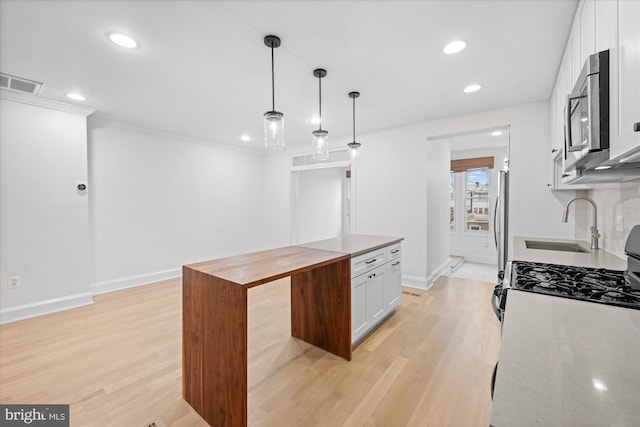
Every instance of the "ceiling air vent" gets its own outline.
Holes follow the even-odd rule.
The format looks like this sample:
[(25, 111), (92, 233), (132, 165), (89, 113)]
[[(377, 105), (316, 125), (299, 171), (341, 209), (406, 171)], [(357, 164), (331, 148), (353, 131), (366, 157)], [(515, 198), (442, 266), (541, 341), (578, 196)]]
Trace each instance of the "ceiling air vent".
[(2, 73), (0, 73), (0, 87), (18, 92), (32, 94), (37, 95), (42, 87), (42, 83), (18, 77)]

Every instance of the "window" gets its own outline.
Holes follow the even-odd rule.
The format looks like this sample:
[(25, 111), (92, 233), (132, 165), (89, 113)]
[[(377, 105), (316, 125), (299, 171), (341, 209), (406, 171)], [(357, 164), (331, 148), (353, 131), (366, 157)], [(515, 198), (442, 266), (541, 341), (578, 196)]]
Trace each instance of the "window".
[(466, 208), (465, 229), (474, 231), (483, 230), (481, 231), (489, 230), (489, 205), (490, 201), (489, 188), (489, 182), (490, 172), (489, 168), (482, 168), (468, 169), (465, 173), (465, 204)]
[(451, 165), (449, 181), (450, 189), (450, 231), (474, 233), (481, 232), (485, 233), (491, 229), (490, 221), (491, 201), (491, 176), (494, 166), (494, 156), (486, 157), (466, 158), (451, 160)]

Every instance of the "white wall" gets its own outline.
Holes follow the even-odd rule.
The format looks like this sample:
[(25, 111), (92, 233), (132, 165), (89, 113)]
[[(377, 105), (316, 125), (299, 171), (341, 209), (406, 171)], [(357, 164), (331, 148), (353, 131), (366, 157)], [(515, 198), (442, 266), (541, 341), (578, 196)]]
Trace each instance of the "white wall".
[(510, 174), (509, 225), (509, 236), (551, 237), (556, 238), (572, 238), (575, 226), (573, 219), (566, 223), (561, 222), (564, 206), (571, 198), (575, 197), (575, 191), (551, 191), (547, 189), (546, 168), (549, 161), (548, 147), (549, 129), (549, 123), (546, 118), (534, 119), (511, 127), (511, 142), (509, 168)]
[(450, 241), (449, 237), (450, 231), (449, 224), (450, 208), (449, 204), (450, 200), (449, 181), (451, 159), (450, 145), (448, 141), (427, 141), (427, 148), (427, 256), (427, 284), (432, 283), (440, 275), (450, 268)]
[[(87, 195), (77, 193), (76, 180), (87, 180), (86, 115), (72, 114), (1, 99), (0, 104), (1, 121), (0, 132), (0, 189), (1, 193), (0, 214), (0, 294), (2, 322), (45, 312), (91, 303), (90, 284), (90, 263)], [(7, 277), (20, 276), (22, 287), (15, 289), (7, 289)]]
[[(426, 287), (434, 272), (432, 262), (427, 260), (428, 235), (427, 224), (427, 168), (428, 160), (427, 137), (511, 125), (511, 220), (510, 235), (573, 237), (573, 223), (564, 224), (560, 221), (564, 204), (573, 192), (565, 193), (549, 191), (546, 186), (547, 148), (549, 131), (547, 101), (509, 108), (427, 122), (360, 135), (358, 139), (363, 144), (357, 167), (357, 233), (399, 236), (405, 237), (403, 258), (405, 283), (410, 282), (416, 286)], [(265, 203), (265, 217), (273, 219), (271, 236), (282, 235), (288, 230), (288, 217), (283, 214), (281, 204), (288, 204), (289, 197), (288, 176), (287, 164), (289, 153), (279, 153), (265, 159), (265, 182), (280, 183), (281, 188), (271, 185), (268, 198), (279, 203)], [(447, 245), (443, 243), (434, 248), (439, 254), (429, 254), (430, 260), (443, 259), (449, 255)], [(346, 138), (332, 138), (334, 144), (349, 140)]]
[(323, 168), (294, 172), (297, 182), (297, 208), (298, 242), (303, 243), (339, 237), (343, 234), (344, 211), (343, 200), (343, 179), (346, 168)]
[(92, 190), (90, 208), (91, 232), (94, 258), (93, 281), (94, 292), (101, 292), (179, 275), (184, 264), (263, 249), (263, 163), (262, 154), (238, 150), (197, 140), (118, 125), (114, 123), (89, 118), (89, 171)]

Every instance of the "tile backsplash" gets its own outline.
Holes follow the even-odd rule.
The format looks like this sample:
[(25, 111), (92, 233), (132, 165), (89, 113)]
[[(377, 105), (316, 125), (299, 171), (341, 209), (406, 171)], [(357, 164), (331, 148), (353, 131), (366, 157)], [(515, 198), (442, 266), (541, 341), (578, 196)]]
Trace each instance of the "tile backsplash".
[[(608, 184), (600, 184), (595, 189), (577, 191), (577, 197), (588, 197), (594, 200), (598, 208), (598, 229), (601, 235), (600, 242), (600, 247), (621, 257), (626, 258), (624, 251), (625, 242), (630, 231), (634, 225), (640, 225), (640, 179), (624, 183)], [(593, 222), (593, 212), (590, 204), (578, 201), (574, 203), (576, 211), (575, 232), (576, 239), (590, 241), (590, 227)]]

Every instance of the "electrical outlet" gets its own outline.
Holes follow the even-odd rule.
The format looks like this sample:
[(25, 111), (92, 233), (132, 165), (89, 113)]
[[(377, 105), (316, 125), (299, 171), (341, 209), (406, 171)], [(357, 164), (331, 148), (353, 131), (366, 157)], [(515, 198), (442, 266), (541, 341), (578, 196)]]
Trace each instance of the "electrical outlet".
[(8, 287), (9, 289), (13, 289), (20, 288), (21, 286), (21, 277), (19, 276), (14, 276), (12, 277), (8, 277)]

